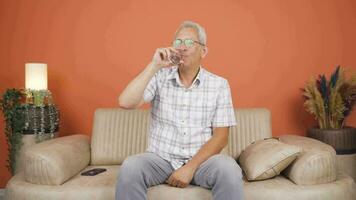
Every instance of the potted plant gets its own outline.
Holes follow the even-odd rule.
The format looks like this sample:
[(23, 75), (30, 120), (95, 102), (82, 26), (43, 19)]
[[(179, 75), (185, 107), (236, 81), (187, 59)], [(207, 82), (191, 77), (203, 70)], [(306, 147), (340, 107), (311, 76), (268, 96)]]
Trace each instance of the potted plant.
[(335, 71), (331, 76), (329, 81), (326, 79), (325, 75), (319, 75), (318, 79), (312, 79), (308, 82), (303, 90), (303, 95), (305, 99), (304, 105), (307, 111), (312, 114), (318, 123), (319, 126), (308, 129), (307, 136), (314, 138), (333, 146), (338, 154), (347, 154), (356, 153), (356, 129), (345, 125), (345, 118), (350, 115), (352, 109), (356, 102), (356, 74), (354, 74), (348, 79), (346, 78), (344, 69), (338, 66)]
[(51, 93), (47, 90), (42, 90), (38, 91), (21, 89), (8, 89), (3, 95), (2, 99), (0, 99), (0, 109), (3, 112), (5, 120), (5, 133), (8, 145), (8, 164), (7, 166), (11, 174), (13, 175), (23, 167), (23, 160), (21, 152), (23, 152), (25, 148), (33, 144), (55, 137), (59, 127), (59, 112), (57, 108), (53, 103)]

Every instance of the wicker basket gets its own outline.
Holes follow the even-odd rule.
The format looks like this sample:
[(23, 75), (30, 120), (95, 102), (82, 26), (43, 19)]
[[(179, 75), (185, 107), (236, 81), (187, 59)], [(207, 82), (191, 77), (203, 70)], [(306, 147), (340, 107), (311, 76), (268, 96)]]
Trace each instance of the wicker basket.
[(350, 127), (345, 127), (342, 129), (324, 129), (314, 128), (308, 129), (307, 134), (307, 136), (318, 140), (330, 145), (335, 149), (337, 154), (341, 155), (342, 154), (351, 154), (356, 153), (356, 128)]

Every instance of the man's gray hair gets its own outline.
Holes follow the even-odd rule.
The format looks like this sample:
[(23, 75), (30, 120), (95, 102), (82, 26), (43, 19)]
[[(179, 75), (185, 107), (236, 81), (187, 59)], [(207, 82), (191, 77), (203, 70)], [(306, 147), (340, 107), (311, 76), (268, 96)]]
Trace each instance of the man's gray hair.
[(207, 36), (205, 30), (202, 26), (195, 22), (191, 21), (184, 21), (178, 28), (176, 32), (175, 33), (175, 37), (181, 29), (186, 28), (192, 28), (196, 30), (198, 34), (198, 36), (199, 42), (205, 45), (206, 45), (207, 40)]

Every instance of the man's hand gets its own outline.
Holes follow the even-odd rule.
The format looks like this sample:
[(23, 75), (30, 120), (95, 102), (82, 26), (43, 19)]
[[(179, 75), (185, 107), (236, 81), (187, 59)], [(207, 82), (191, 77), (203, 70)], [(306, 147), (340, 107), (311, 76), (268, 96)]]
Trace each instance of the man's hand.
[[(156, 50), (153, 57), (151, 62), (155, 67), (160, 68), (165, 67), (169, 67), (175, 65), (171, 60), (170, 58), (172, 54), (179, 54), (178, 50), (177, 50), (172, 47), (169, 47), (165, 48), (160, 48), (156, 49)], [(182, 61), (181, 62), (182, 64)]]
[(195, 168), (189, 165), (184, 165), (184, 166), (180, 168), (173, 172), (166, 182), (170, 185), (176, 187), (184, 188), (184, 187), (188, 186), (193, 178), (194, 174), (196, 170)]

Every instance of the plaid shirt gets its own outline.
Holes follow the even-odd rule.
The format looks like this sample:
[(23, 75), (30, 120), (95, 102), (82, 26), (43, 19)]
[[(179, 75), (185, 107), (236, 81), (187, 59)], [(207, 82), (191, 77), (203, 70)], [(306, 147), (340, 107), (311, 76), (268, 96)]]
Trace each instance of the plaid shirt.
[(190, 88), (185, 88), (180, 80), (177, 67), (163, 68), (157, 72), (147, 85), (143, 97), (145, 102), (151, 102), (152, 106), (151, 113), (151, 119), (147, 152), (154, 152), (171, 163), (173, 168), (177, 169), (190, 160), (198, 151), (212, 136), (212, 131), (213, 127), (227, 127), (236, 125), (234, 111), (231, 96), (230, 88), (227, 80), (209, 72), (201, 67), (197, 76), (193, 82)]

